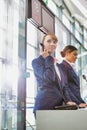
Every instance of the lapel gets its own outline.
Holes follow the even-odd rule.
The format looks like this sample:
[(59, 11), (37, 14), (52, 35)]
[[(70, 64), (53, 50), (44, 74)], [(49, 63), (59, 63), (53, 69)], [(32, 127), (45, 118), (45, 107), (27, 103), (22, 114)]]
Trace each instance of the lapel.
[(57, 73), (56, 74), (59, 85), (62, 86), (62, 81), (61, 83), (62, 79), (62, 72), (60, 67), (58, 63), (56, 64), (59, 70), (61, 78), (61, 81)]
[(59, 64), (58, 63), (56, 64), (59, 70), (61, 78), (61, 81), (59, 78), (58, 74), (56, 72), (57, 79), (58, 89), (59, 89), (63, 99), (66, 104), (66, 100), (63, 93), (63, 83), (62, 85), (63, 81), (62, 76), (62, 72)]
[(66, 69), (68, 69), (73, 76), (79, 81), (79, 77), (74, 70), (71, 65), (64, 60), (63, 59), (63, 63), (66, 67)]

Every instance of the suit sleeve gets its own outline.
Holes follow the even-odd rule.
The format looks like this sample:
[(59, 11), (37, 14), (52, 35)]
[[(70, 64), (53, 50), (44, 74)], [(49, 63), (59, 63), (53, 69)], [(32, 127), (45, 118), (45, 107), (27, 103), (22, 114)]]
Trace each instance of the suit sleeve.
[(79, 105), (81, 103), (79, 99), (74, 95), (67, 85), (64, 87), (64, 91), (65, 99), (68, 101), (72, 101), (78, 104)]
[(85, 102), (82, 98), (80, 92), (80, 87), (75, 90), (76, 94), (77, 95), (75, 95), (78, 100), (79, 100), (79, 105), (81, 103), (85, 103)]
[(53, 83), (51, 82), (55, 81), (55, 73), (54, 68), (53, 57), (49, 56), (44, 59), (42, 56), (37, 57), (39, 58), (33, 60), (32, 63), (33, 68), (34, 72), (35, 75), (38, 82), (41, 82), (39, 80), (46, 82)]
[[(68, 67), (62, 66), (64, 72), (65, 82), (63, 90), (66, 100), (69, 100), (74, 102), (78, 104), (79, 106), (80, 103), (84, 103), (84, 102), (81, 97), (80, 95), (80, 91), (78, 87), (76, 90), (76, 86), (74, 91), (75, 92), (74, 94), (70, 88), (69, 83), (70, 85), (69, 81), (68, 77), (69, 78), (68, 70), (69, 71), (67, 68)], [(73, 87), (74, 89), (74, 84), (72, 85)], [(76, 96), (75, 94), (76, 92)], [(74, 81), (73, 80), (73, 82), (74, 82)]]

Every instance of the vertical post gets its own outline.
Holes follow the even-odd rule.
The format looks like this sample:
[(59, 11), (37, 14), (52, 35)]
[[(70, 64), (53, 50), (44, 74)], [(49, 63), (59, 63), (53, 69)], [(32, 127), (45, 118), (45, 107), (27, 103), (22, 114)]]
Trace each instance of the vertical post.
[(19, 72), (20, 74), (18, 82), (18, 95), (17, 102), (18, 100), (17, 105), (17, 130), (26, 130), (26, 79), (24, 75), (25, 75), (26, 71), (26, 29), (25, 31), (26, 25), (25, 26), (26, 22), (26, 16), (25, 16), (27, 1), (23, 0), (18, 0), (20, 1), (19, 4), (20, 2), (19, 13), (19, 40), (18, 38), (19, 42), (18, 49), (19, 65)]

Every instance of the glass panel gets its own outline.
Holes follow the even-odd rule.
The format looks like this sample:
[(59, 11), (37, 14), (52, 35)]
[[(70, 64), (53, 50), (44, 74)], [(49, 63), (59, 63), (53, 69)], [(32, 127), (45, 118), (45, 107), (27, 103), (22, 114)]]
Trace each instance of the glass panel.
[(86, 37), (87, 35), (87, 30), (85, 28), (84, 30), (84, 37)]
[[(81, 47), (77, 40), (72, 36), (71, 39), (71, 44), (75, 46), (78, 50), (78, 55), (81, 54)], [(81, 73), (81, 59), (79, 57), (76, 61), (76, 69), (79, 76)]]
[(87, 40), (85, 41), (84, 39), (84, 46), (87, 50)]
[(27, 92), (26, 105), (26, 119), (28, 122), (29, 123), (32, 125), (35, 125), (35, 120), (33, 112), (34, 101), (35, 99), (34, 100), (35, 94), (35, 88), (34, 88), (36, 85), (35, 79), (34, 75), (32, 71), (29, 71), (30, 75), (29, 79), (28, 77), (27, 80), (27, 85), (26, 83), (27, 87), (26, 92)]
[(75, 34), (76, 38), (80, 41), (80, 35), (78, 31), (76, 30), (75, 29)]
[[(35, 126), (36, 128), (35, 120), (33, 112), (34, 103), (37, 91), (37, 84), (36, 79), (34, 75), (32, 66), (31, 64), (33, 59), (39, 55), (41, 50), (40, 45), (40, 44), (42, 40), (42, 38), (44, 34), (39, 30), (32, 24), (28, 21), (27, 22), (27, 31), (28, 29), (27, 34), (27, 74), (28, 72), (30, 76), (28, 78), (27, 76), (26, 83), (26, 130), (36, 129)], [(32, 39), (33, 37), (33, 41)]]
[(32, 47), (27, 44), (27, 68), (32, 69), (32, 67), (31, 62), (33, 58), (34, 60), (35, 54), (35, 48)]
[(1, 122), (0, 125), (1, 123), (1, 128), (4, 129), (15, 129), (17, 128), (16, 124), (17, 120), (17, 115), (16, 117), (17, 113), (17, 88), (18, 72), (17, 67), (12, 65), (6, 65), (1, 62), (0, 63), (0, 72), (2, 75), (0, 77), (1, 81), (0, 82), (0, 104), (1, 108), (0, 109), (1, 113), (2, 113), (0, 118)]
[(53, 13), (57, 16), (58, 16), (58, 8), (54, 2), (50, 0), (48, 1), (48, 5), (47, 5)]
[[(36, 57), (39, 52), (38, 51), (38, 43), (39, 43), (37, 39), (37, 28), (32, 24), (28, 21), (27, 22), (27, 73), (29, 73), (29, 77), (27, 77), (26, 82), (26, 130), (29, 130), (34, 129), (35, 125), (35, 120), (33, 112), (34, 103), (35, 99), (35, 94), (37, 90), (36, 91), (37, 85), (36, 80), (34, 76), (33, 71), (32, 64), (31, 64), (33, 59)], [(39, 35), (38, 36), (39, 38)]]
[[(27, 22), (27, 43), (32, 45), (33, 46), (37, 47), (37, 28), (34, 26), (29, 22)], [(32, 44), (31, 42), (32, 40)]]
[(17, 94), (19, 73), (18, 66), (18, 38), (19, 30), (18, 26), (19, 20), (19, 0), (0, 0), (0, 130), (17, 130)]
[[(29, 100), (32, 101), (33, 104), (34, 102), (32, 98), (34, 98), (35, 94), (34, 90), (35, 92), (34, 88), (35, 89), (34, 87), (36, 84), (34, 75), (32, 71), (29, 71), (30, 75), (29, 79), (28, 77), (27, 80), (27, 97), (32, 99)], [(32, 92), (32, 93), (31, 94), (31, 92)]]
[(75, 20), (75, 35), (77, 39), (81, 42), (82, 42), (82, 28), (81, 28), (79, 23)]
[(82, 98), (87, 102), (87, 84), (86, 80), (83, 79), (83, 75), (85, 75), (87, 78), (87, 53), (84, 49), (77, 41), (77, 40), (72, 37), (71, 40), (71, 44), (77, 47), (78, 49), (78, 59), (76, 61), (76, 67), (77, 69), (75, 70), (78, 70), (78, 74), (80, 78), (80, 86)]
[[(81, 66), (82, 72), (81, 78), (82, 86), (81, 87), (82, 91), (82, 95), (85, 101), (87, 102), (87, 79), (86, 81), (87, 77), (87, 51), (84, 50), (84, 48), (81, 48), (81, 54), (78, 56), (81, 58), (82, 68)], [(83, 75), (84, 75), (86, 79), (84, 79)]]
[(66, 27), (70, 30), (71, 29), (70, 22), (64, 14), (63, 13), (62, 20), (63, 22)]
[(55, 33), (58, 38), (58, 46), (56, 50), (56, 57), (58, 58), (58, 62), (61, 62), (62, 60), (62, 56), (61, 58), (60, 52), (69, 42), (70, 44), (70, 32), (69, 34), (68, 30), (65, 30), (67, 29), (63, 26), (62, 25), (58, 19), (56, 17), (55, 22)]

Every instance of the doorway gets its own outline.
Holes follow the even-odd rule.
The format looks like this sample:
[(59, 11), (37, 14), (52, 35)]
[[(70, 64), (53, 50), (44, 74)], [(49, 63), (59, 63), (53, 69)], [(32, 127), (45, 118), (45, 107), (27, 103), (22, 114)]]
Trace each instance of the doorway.
[(26, 70), (28, 75), (26, 79), (26, 130), (30, 130), (31, 129), (35, 130), (36, 128), (35, 120), (33, 112), (34, 103), (37, 91), (37, 84), (36, 80), (34, 76), (32, 65), (32, 60), (40, 54), (40, 45), (42, 37), (44, 34), (43, 32), (38, 29), (28, 20), (27, 21), (27, 46), (26, 59), (27, 63), (26, 64)]

